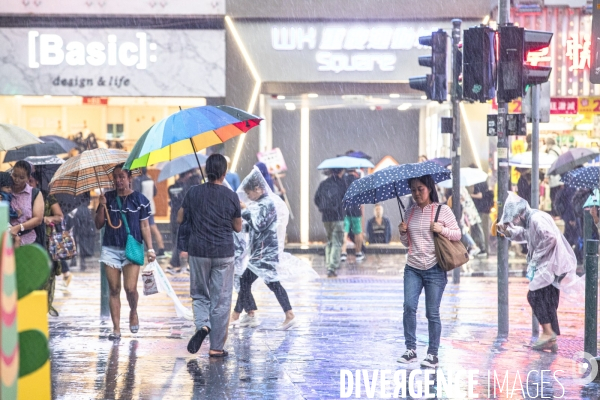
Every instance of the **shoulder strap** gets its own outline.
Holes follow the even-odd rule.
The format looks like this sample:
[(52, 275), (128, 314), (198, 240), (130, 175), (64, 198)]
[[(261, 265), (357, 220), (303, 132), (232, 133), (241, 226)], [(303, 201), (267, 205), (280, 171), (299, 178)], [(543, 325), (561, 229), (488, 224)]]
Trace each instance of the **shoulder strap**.
[(32, 209), (33, 211), (33, 207), (38, 194), (40, 193), (40, 190), (37, 188), (32, 188), (32, 200), (31, 198)]
[(123, 210), (122, 209), (122, 204), (119, 196), (117, 195), (115, 196), (119, 207), (120, 213), (121, 218), (125, 226), (127, 234), (129, 235), (130, 233), (130, 231), (127, 219), (124, 214)]
[(439, 218), (440, 211), (443, 205), (438, 205), (435, 217), (434, 222), (437, 222), (438, 220), (438, 216)]

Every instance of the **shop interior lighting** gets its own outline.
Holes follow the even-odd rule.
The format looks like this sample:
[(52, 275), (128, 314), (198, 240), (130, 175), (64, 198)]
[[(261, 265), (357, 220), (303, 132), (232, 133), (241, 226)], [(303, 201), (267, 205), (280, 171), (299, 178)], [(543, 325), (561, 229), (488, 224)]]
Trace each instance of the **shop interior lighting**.
[(277, 98), (279, 100), (284, 100), (286, 97), (283, 95), (278, 95)]
[(306, 95), (308, 96), (306, 97), (311, 98), (318, 98), (319, 95), (316, 93), (310, 93)]
[[(255, 85), (253, 90), (247, 110), (248, 113), (252, 114), (257, 102), (262, 82), (257, 70), (230, 16), (226, 15), (224, 19), (244, 59), (249, 70), (255, 81)], [(245, 132), (239, 136), (238, 142), (230, 168), (231, 172), (235, 172), (237, 167), (243, 146), (246, 136)]]
[(420, 98), (423, 100), (427, 100), (427, 96), (426, 95), (422, 95)]
[(286, 110), (291, 111), (297, 110), (296, 109), (296, 105), (293, 103), (285, 103), (285, 106)]
[(592, 123), (583, 123), (575, 126), (576, 131), (577, 130), (584, 131), (590, 131), (594, 129), (594, 124)]
[(309, 157), (310, 153), (309, 120), (309, 107), (302, 107), (300, 111), (300, 175), (300, 238), (301, 244), (306, 245), (309, 241), (309, 219), (310, 195), (309, 191), (310, 165), (310, 161)]
[(402, 103), (401, 105), (396, 108), (400, 111), (404, 111), (409, 109), (412, 105), (411, 103)]
[(483, 18), (482, 23), (484, 25), (488, 25), (488, 24), (490, 20), (490, 16), (488, 15), (487, 15)]
[(394, 93), (388, 95), (390, 96), (388, 97), (393, 98), (399, 98), (400, 96), (400, 94)]
[(45, 99), (49, 99), (53, 97), (50, 95), (45, 95), (43, 96)]
[(464, 104), (460, 102), (460, 109), (462, 120), (466, 127), (466, 131), (469, 142), (472, 152), (473, 157), (479, 169), (482, 169), (481, 161), (476, 151), (476, 147), (475, 145), (473, 136)]

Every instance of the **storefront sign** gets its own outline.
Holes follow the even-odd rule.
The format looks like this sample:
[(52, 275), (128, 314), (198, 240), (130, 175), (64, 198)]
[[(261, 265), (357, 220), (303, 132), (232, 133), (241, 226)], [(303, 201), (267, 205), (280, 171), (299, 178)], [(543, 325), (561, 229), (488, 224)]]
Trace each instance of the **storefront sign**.
[[(351, 23), (311, 22), (280, 23), (245, 21), (238, 21), (236, 26), (262, 81), (277, 82), (391, 82), (407, 81), (409, 77), (427, 74), (430, 70), (418, 65), (418, 57), (429, 54), (431, 50), (420, 45), (418, 41), (419, 37), (429, 35), (440, 28), (450, 32), (452, 28), (450, 22), (355, 22)], [(466, 26), (475, 22), (463, 21)]]
[(552, 98), (550, 104), (550, 114), (554, 115), (555, 114), (578, 114), (578, 98)]
[(65, 14), (76, 15), (225, 15), (225, 0), (149, 0), (100, 0), (96, 1), (86, 0), (62, 0), (58, 1), (40, 0), (1, 0), (0, 5), (0, 14), (21, 14), (36, 15), (40, 14), (47, 15)]
[(44, 95), (119, 96), (196, 96), (221, 97), (225, 95), (225, 31), (211, 30), (133, 30), (104, 28), (100, 29), (36, 29), (15, 28), (0, 30), (0, 58), (4, 60), (0, 67), (0, 94)]
[(600, 97), (587, 97), (579, 99), (579, 103), (578, 112), (582, 114), (600, 114)]
[(108, 98), (96, 97), (83, 97), (82, 100), (82, 104), (95, 105), (107, 105), (108, 103)]

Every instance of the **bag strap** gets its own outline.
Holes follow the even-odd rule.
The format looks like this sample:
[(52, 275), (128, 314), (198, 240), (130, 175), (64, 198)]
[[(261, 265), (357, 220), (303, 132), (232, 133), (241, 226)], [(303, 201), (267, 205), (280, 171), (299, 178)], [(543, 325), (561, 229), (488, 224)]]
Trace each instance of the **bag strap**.
[(437, 208), (437, 209), (434, 221), (432, 221), (437, 223), (438, 219), (442, 206), (443, 205), (439, 205)]
[(118, 204), (121, 217), (122, 220), (125, 226), (127, 235), (130, 235), (130, 231), (127, 219), (124, 214), (123, 210), (122, 209), (122, 203), (119, 196), (117, 195), (116, 194), (116, 199)]

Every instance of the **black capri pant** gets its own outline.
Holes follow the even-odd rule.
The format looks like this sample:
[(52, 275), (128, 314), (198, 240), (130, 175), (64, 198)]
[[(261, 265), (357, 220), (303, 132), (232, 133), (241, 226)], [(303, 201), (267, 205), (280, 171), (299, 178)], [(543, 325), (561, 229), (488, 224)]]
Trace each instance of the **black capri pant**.
[(528, 292), (527, 298), (533, 312), (540, 324), (551, 324), (552, 329), (556, 335), (560, 335), (560, 330), (557, 315), (557, 311), (559, 303), (560, 293), (559, 289), (552, 285), (550, 285), (537, 290)]
[[(235, 312), (240, 313), (244, 310), (247, 312), (257, 310), (257, 307), (251, 291), (252, 284), (259, 277), (252, 272), (248, 267), (240, 278), (240, 288), (236, 304), (234, 310)], [(284, 312), (286, 312), (292, 309), (287, 293), (279, 281), (266, 284), (275, 295)]]

